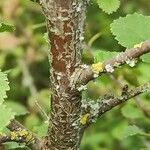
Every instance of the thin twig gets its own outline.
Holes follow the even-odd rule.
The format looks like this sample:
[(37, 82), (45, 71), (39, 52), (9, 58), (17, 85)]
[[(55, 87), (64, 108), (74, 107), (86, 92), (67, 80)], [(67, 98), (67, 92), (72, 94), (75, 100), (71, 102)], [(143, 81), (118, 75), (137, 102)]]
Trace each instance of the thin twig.
[(47, 120), (49, 120), (49, 118), (45, 111), (44, 110), (40, 105), (38, 102), (36, 97), (38, 94), (36, 87), (34, 84), (34, 82), (31, 74), (30, 73), (29, 69), (26, 63), (22, 58), (20, 61), (19, 59), (19, 63), (22, 67), (21, 66), (23, 74), (23, 75), (25, 79), (25, 81), (28, 81), (26, 84), (27, 87), (29, 88), (31, 95), (34, 99), (35, 104), (37, 107), (42, 116)]
[(128, 92), (126, 92), (126, 95), (121, 96), (108, 99), (104, 99), (102, 102), (101, 104), (100, 102), (99, 109), (99, 116), (103, 115), (104, 113), (121, 104), (122, 103), (123, 103), (132, 98), (142, 93), (150, 91), (150, 81), (146, 83), (145, 84), (140, 86), (133, 89)]
[(35, 100), (35, 103), (38, 108), (45, 118), (47, 120), (49, 120), (49, 118), (45, 111), (44, 110), (39, 104), (37, 100)]
[[(144, 105), (141, 100), (140, 97), (136, 96), (138, 97), (134, 97), (136, 105), (138, 106), (145, 115), (145, 116), (149, 118), (150, 116), (150, 111), (147, 107), (147, 106)], [(120, 82), (122, 81), (117, 80), (111, 73), (109, 76), (116, 84), (117, 85), (120, 87), (118, 88), (122, 88), (123, 87), (123, 83)]]
[(100, 32), (96, 34), (89, 40), (88, 45), (90, 48), (94, 42), (101, 36), (101, 33)]

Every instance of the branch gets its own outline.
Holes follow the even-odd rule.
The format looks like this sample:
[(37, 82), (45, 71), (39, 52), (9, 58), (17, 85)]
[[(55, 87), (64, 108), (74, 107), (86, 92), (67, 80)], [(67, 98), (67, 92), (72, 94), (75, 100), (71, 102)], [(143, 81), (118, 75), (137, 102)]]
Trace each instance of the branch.
[[(140, 96), (139, 98), (138, 96), (134, 98), (136, 105), (139, 107), (146, 117), (150, 118), (150, 110), (148, 109), (146, 105), (144, 105), (140, 98)], [(115, 78), (116, 77), (112, 75), (114, 74), (109, 74), (110, 79), (115, 82), (116, 86), (117, 84), (118, 86), (121, 90), (123, 86), (124, 88), (124, 86), (121, 81), (120, 81)]]
[(123, 88), (121, 96), (116, 97), (108, 95), (104, 96), (101, 101), (96, 101), (98, 102), (92, 101), (82, 100), (82, 115), (80, 119), (80, 123), (83, 125), (82, 130), (83, 130), (89, 126), (92, 122), (95, 122), (98, 117), (100, 117), (108, 111), (121, 104), (138, 95), (142, 93), (149, 92), (150, 90), (150, 81), (146, 83), (145, 84), (135, 88), (129, 91), (128, 92), (128, 87), (126, 86)]
[(28, 88), (29, 88), (31, 94), (31, 98), (32, 97), (34, 98), (35, 106), (38, 110), (38, 111), (42, 116), (44, 119), (49, 120), (49, 118), (45, 111), (44, 110), (40, 105), (38, 102), (37, 98), (38, 92), (35, 85), (34, 86), (34, 81), (32, 76), (26, 63), (25, 60), (21, 59), (18, 61), (19, 66), (20, 65), (21, 66), (24, 80), (27, 81), (29, 81), (25, 83)]
[(36, 147), (32, 145), (36, 144), (35, 143), (35, 139), (32, 134), (33, 133), (29, 132), (25, 129), (18, 128), (17, 130), (12, 131), (8, 134), (1, 134), (0, 137), (0, 144), (7, 142), (13, 142), (11, 141), (19, 143), (23, 143), (27, 146), (33, 149), (34, 148)]
[(0, 134), (0, 145), (3, 143), (7, 142), (11, 142), (12, 141), (11, 138), (10, 134), (8, 135), (4, 134)]
[(24, 143), (29, 147), (32, 149), (37, 149), (41, 147), (42, 147), (43, 143), (44, 145), (43, 140), (39, 139), (36, 135), (28, 130), (21, 124), (16, 120), (14, 119), (15, 120), (11, 120), (10, 124), (6, 127), (11, 131), (10, 134), (7, 135), (3, 134), (5, 135), (0, 135), (0, 144), (7, 142), (15, 141), (16, 142), (20, 143)]
[[(7, 134), (3, 133), (5, 134), (0, 134), (0, 144), (2, 144), (8, 142), (12, 142), (25, 143), (25, 139), (22, 139), (24, 138), (20, 136), (16, 133), (18, 132), (12, 132), (9, 134)], [(13, 136), (14, 136), (14, 137), (13, 138)], [(15, 138), (15, 136), (16, 136), (16, 137)]]
[[(128, 49), (124, 52), (122, 52), (116, 56), (111, 59), (106, 61), (99, 66), (97, 66), (101, 68), (98, 68), (98, 72), (95, 72), (92, 67), (87, 67), (83, 68), (83, 70), (79, 80), (78, 83), (79, 84), (85, 85), (86, 84), (91, 80), (99, 76), (103, 73), (109, 72), (113, 72), (114, 70), (114, 68), (116, 68), (126, 63), (128, 63), (128, 61), (130, 61), (134, 60), (138, 58), (142, 55), (150, 52), (150, 40), (148, 40), (144, 42), (143, 43), (138, 45), (134, 48)], [(96, 73), (96, 77), (95, 75)]]
[(18, 128), (25, 129), (25, 127), (16, 120), (15, 119), (11, 120), (10, 124), (6, 127), (11, 131), (17, 130)]
[(98, 114), (99, 118), (101, 116), (108, 111), (117, 106), (123, 103), (136, 96), (140, 94), (145, 92), (149, 92), (150, 90), (150, 81), (146, 83), (145, 84), (135, 88), (129, 91), (124, 92), (124, 94), (122, 96), (110, 98), (108, 99), (104, 99), (101, 103), (100, 101)]

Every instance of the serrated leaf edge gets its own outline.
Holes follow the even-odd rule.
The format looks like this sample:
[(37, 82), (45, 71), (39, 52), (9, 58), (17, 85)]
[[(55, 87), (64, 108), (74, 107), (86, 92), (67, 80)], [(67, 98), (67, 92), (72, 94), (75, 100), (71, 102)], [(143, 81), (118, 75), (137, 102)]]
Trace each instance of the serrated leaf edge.
[(120, 0), (119, 0), (118, 7), (119, 8), (115, 8), (117, 9), (110, 12), (108, 12), (100, 7), (100, 4), (97, 2), (98, 5), (101, 10), (105, 13), (109, 15), (115, 12), (119, 9), (121, 3)]
[[(11, 120), (15, 118), (15, 114), (12, 110), (12, 109), (7, 107), (7, 106), (3, 104), (1, 105), (0, 106), (4, 108), (5, 108), (11, 112), (12, 113), (10, 119), (9, 117), (9, 121), (6, 123), (5, 127), (6, 126), (10, 123)], [(0, 125), (0, 131), (4, 130), (3, 129)]]
[[(136, 13), (131, 14), (127, 14), (127, 15), (123, 17), (121, 16), (117, 19), (113, 20), (113, 21), (110, 25), (110, 30), (112, 34), (115, 38), (113, 39), (117, 40), (117, 43), (122, 46), (126, 48), (130, 48), (128, 47), (124, 46), (127, 45), (123, 42), (121, 43), (117, 37), (117, 35), (113, 34), (112, 27), (113, 22), (114, 23), (121, 19), (129, 17), (135, 14), (141, 16), (146, 17), (150, 17), (150, 16), (146, 16), (142, 14), (138, 13), (134, 12)], [(137, 42), (136, 44), (138, 44)], [(116, 23), (116, 24), (117, 24), (118, 23)]]

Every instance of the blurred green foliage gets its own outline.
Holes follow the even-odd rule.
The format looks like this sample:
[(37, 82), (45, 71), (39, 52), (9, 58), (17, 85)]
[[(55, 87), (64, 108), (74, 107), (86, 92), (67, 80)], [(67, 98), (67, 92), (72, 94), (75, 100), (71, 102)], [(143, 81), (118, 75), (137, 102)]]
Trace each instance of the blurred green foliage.
[[(48, 45), (45, 39), (46, 27), (45, 20), (40, 7), (38, 4), (28, 0), (0, 0), (0, 21), (12, 24), (15, 30), (9, 30), (12, 32), (4, 32), (0, 33), (0, 67), (3, 71), (7, 71), (9, 80), (10, 89), (6, 103), (13, 110), (20, 115), (15, 117), (30, 129), (42, 136), (46, 133), (47, 125), (47, 117), (41, 112), (40, 107), (48, 114), (50, 106), (49, 77), (49, 64), (47, 55), (48, 51)], [(150, 94), (148, 93), (136, 98), (127, 104), (124, 104), (114, 109), (107, 113), (102, 117), (86, 131), (81, 144), (81, 150), (141, 150), (145, 148), (150, 148), (150, 137), (148, 133), (150, 132)], [(121, 51), (126, 49), (117, 43), (110, 31), (110, 25), (114, 19), (125, 16), (136, 12), (145, 15), (150, 15), (150, 4), (149, 0), (121, 0), (120, 8), (116, 12), (109, 15), (103, 12), (99, 7), (96, 0), (92, 0), (90, 5), (88, 8), (85, 32), (85, 46), (83, 50), (83, 62), (87, 64), (91, 64), (94, 62), (101, 61), (111, 57)], [(83, 98), (87, 98), (96, 99), (108, 93), (114, 93), (119, 96), (122, 86), (126, 84), (130, 84), (129, 88), (136, 86), (149, 80), (150, 78), (150, 63), (144, 63), (140, 61), (133, 69), (125, 64), (123, 68), (116, 69), (116, 71), (112, 74), (103, 75), (95, 81), (90, 82), (87, 86), (87, 90), (83, 94)], [(106, 51), (114, 52), (111, 54), (103, 55)], [(146, 60), (150, 60), (150, 56), (146, 56)], [(7, 149), (14, 149), (10, 148), (7, 144)], [(142, 131), (143, 134), (137, 134)]]

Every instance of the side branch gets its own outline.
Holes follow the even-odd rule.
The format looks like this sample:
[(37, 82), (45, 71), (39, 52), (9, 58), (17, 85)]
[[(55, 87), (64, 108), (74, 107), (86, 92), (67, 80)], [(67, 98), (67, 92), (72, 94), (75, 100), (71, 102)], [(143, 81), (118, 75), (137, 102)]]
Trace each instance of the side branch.
[(14, 118), (7, 127), (11, 132), (7, 135), (5, 134), (0, 135), (0, 144), (7, 142), (11, 142), (12, 141), (20, 143), (24, 143), (24, 144), (32, 149), (34, 149), (38, 150), (42, 147), (44, 147), (44, 143), (43, 143), (44, 141), (43, 140), (38, 138), (35, 134), (28, 130), (21, 124), (16, 120)]
[(11, 131), (17, 130), (18, 128), (25, 129), (25, 128), (22, 124), (17, 121), (18, 120), (12, 119), (14, 120), (11, 120), (10, 124), (6, 127)]
[(117, 106), (121, 104), (138, 95), (145, 92), (149, 92), (150, 90), (150, 81), (145, 84), (135, 88), (129, 91), (125, 92), (122, 96), (118, 97), (111, 98), (109, 99), (105, 99), (100, 103), (99, 107), (99, 111), (98, 115), (99, 117), (101, 116), (108, 111)]
[(27, 131), (27, 130), (19, 128), (19, 129), (12, 131), (8, 134), (0, 134), (0, 144), (2, 144), (6, 142), (10, 142), (15, 141), (13, 142), (23, 143), (27, 146), (31, 148), (34, 148), (33, 145), (35, 142), (35, 140), (33, 136), (32, 137), (32, 133)]
[(11, 142), (12, 141), (11, 138), (10, 134), (8, 135), (4, 134), (0, 134), (0, 145), (3, 143), (7, 142)]
[(115, 107), (127, 101), (132, 98), (137, 96), (138, 95), (146, 92), (150, 92), (150, 81), (149, 81), (143, 85), (140, 86), (133, 89), (129, 91), (127, 86), (125, 86), (125, 89), (123, 89), (121, 96), (116, 97), (108, 95), (104, 96), (101, 101), (97, 101), (97, 102), (90, 100), (91, 101), (83, 100), (82, 101), (82, 110), (83, 108), (82, 117), (80, 119), (80, 123), (83, 125), (81, 130), (81, 134), (83, 133), (86, 128), (94, 122), (100, 117), (108, 111), (109, 111)]
[(82, 106), (83, 110), (81, 119), (80, 121), (83, 126), (83, 130), (89, 126), (93, 121), (94, 123), (96, 119), (100, 117), (108, 111), (109, 111), (115, 107), (127, 101), (132, 98), (137, 96), (138, 95), (146, 92), (150, 92), (150, 81), (149, 81), (143, 85), (140, 86), (133, 89), (129, 91), (127, 87), (124, 88), (126, 89), (123, 89), (121, 96), (116, 97), (108, 95), (104, 96), (101, 100), (96, 102), (91, 100), (89, 101), (85, 100), (82, 100)]
[[(106, 61), (102, 64), (99, 66), (97, 66), (101, 68), (98, 68), (98, 72), (95, 72), (92, 67), (88, 67), (84, 68), (81, 76), (78, 82), (78, 84), (82, 84), (83, 85), (87, 84), (90, 80), (94, 79), (94, 78), (99, 76), (103, 73), (109, 72), (113, 72), (114, 68), (116, 68), (122, 65), (138, 58), (142, 55), (150, 52), (150, 40), (148, 40), (144, 42), (143, 43), (136, 46), (135, 47), (135, 48), (128, 49), (124, 52), (122, 52), (116, 56), (111, 59)], [(96, 73), (96, 76), (95, 75)]]
[[(17, 134), (17, 132), (12, 132), (9, 134), (0, 134), (0, 145), (7, 142), (12, 142), (25, 143), (25, 139), (23, 139), (20, 135), (20, 138)], [(15, 136), (16, 136), (16, 137), (15, 138)], [(17, 137), (18, 137), (18, 138), (17, 139)], [(27, 143), (26, 142), (26, 144), (27, 144)]]

